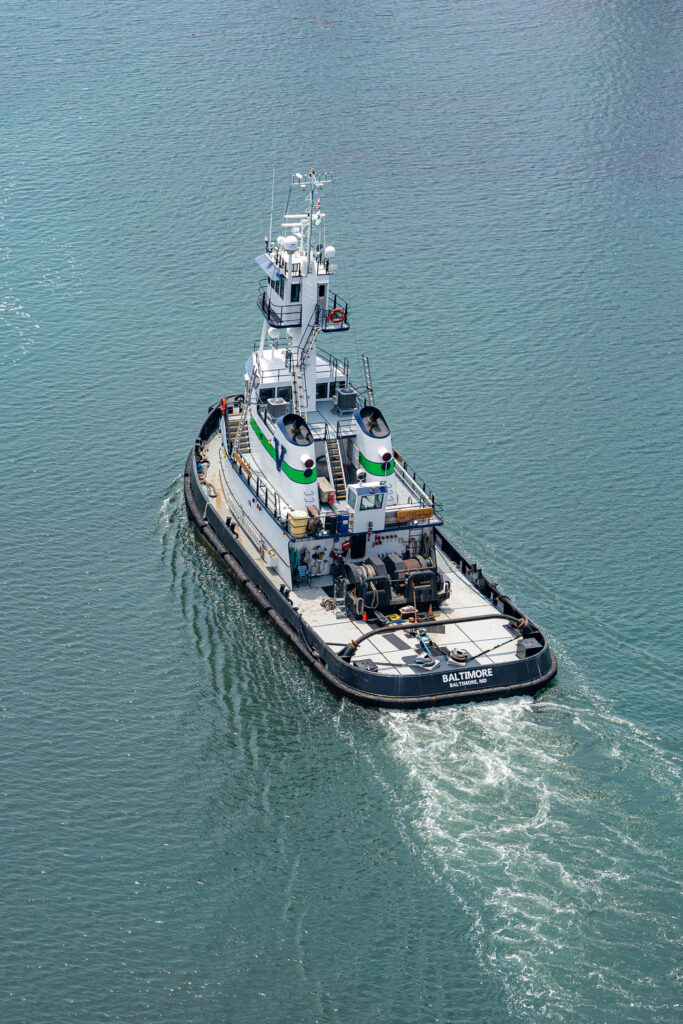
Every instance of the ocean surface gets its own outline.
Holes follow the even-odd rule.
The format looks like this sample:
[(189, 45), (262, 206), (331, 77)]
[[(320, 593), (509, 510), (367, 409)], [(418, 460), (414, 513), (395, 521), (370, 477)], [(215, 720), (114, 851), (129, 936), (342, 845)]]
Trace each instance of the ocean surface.
[[(0, 1017), (1, 1024), (328, 1024), (538, 1024), (672, 1024), (681, 1020), (681, 362), (681, 7), (673, 0), (502, 0), (179, 2), (5, 0), (0, 11), (0, 369), (3, 439), (1, 488)], [(400, 449), (440, 494), (451, 535), (547, 632), (560, 662), (557, 682), (536, 698), (408, 714), (368, 711), (334, 698), (199, 545), (185, 518), (180, 481), (186, 455), (209, 404), (240, 386), (244, 361), (261, 325), (255, 299), (274, 168), (277, 219), (292, 171), (334, 170), (325, 201), (329, 238), (338, 249), (337, 290), (349, 300), (354, 330), (336, 341), (338, 355), (371, 356), (376, 393)]]

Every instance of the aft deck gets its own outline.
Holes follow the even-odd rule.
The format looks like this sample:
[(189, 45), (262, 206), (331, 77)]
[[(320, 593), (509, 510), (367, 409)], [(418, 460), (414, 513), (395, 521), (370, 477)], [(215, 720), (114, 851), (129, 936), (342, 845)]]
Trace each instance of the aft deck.
[[(441, 551), (437, 551), (438, 566), (451, 582), (451, 595), (434, 614), (433, 621), (419, 623), (426, 636), (428, 645), (436, 656), (454, 649), (466, 653), (471, 660), (460, 666), (444, 662), (444, 671), (484, 667), (517, 659), (516, 646), (519, 636), (507, 619), (458, 572)], [(361, 644), (352, 663), (361, 668), (376, 668), (380, 674), (403, 675), (423, 674), (424, 670), (414, 660), (424, 653), (424, 647), (416, 636), (407, 635), (406, 631), (411, 629), (411, 622), (406, 621), (399, 630), (372, 636)], [(329, 594), (317, 587), (301, 588), (292, 594), (294, 605), (322, 642), (337, 652), (352, 641), (357, 641), (375, 629), (377, 624), (336, 617), (335, 611), (324, 608), (321, 603)], [(464, 619), (484, 615), (493, 616), (482, 620), (457, 623), (443, 621), (455, 618)]]

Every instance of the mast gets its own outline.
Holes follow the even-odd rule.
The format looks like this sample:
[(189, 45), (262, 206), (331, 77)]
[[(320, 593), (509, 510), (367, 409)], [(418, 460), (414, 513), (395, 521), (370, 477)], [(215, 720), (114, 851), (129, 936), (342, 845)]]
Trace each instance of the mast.
[[(293, 403), (302, 416), (316, 409), (316, 335), (320, 329), (328, 329), (330, 275), (334, 268), (330, 263), (336, 252), (332, 247), (324, 248), (325, 214), (321, 209), (321, 190), (333, 181), (332, 176), (311, 169), (306, 176), (296, 172), (291, 179), (288, 201), (282, 224), (282, 234), (266, 240), (266, 254), (256, 259), (269, 276), (258, 303), (271, 330), (266, 333), (278, 344), (278, 332), (284, 329), (289, 340), (291, 366), (301, 383)], [(290, 201), (297, 188), (307, 194), (304, 213), (289, 213)], [(262, 335), (259, 353), (263, 353), (266, 331)], [(344, 322), (338, 326), (343, 330), (347, 326)]]

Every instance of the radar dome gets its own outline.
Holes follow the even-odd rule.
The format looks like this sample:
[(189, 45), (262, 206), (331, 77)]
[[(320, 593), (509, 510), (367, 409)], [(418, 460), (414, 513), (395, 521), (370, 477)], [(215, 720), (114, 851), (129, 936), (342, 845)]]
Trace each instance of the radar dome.
[(287, 235), (283, 240), (282, 245), (286, 252), (292, 253), (295, 252), (298, 246), (298, 242), (295, 236), (291, 235)]
[(268, 335), (271, 340), (275, 341), (279, 339), (279, 330), (274, 327), (270, 327), (268, 331)]
[(334, 246), (330, 245), (325, 248), (324, 253), (325, 257), (330, 260), (334, 258), (336, 254), (336, 250)]

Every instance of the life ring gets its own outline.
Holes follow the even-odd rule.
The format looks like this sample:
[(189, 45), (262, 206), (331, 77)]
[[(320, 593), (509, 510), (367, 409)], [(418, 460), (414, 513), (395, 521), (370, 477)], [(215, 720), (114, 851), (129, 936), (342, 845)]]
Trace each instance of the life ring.
[(225, 397), (221, 397), (220, 402), (220, 411), (222, 416), (225, 416), (227, 406)]
[(345, 310), (339, 307), (336, 307), (331, 310), (328, 315), (328, 322), (336, 324), (340, 324), (344, 322), (345, 316)]

